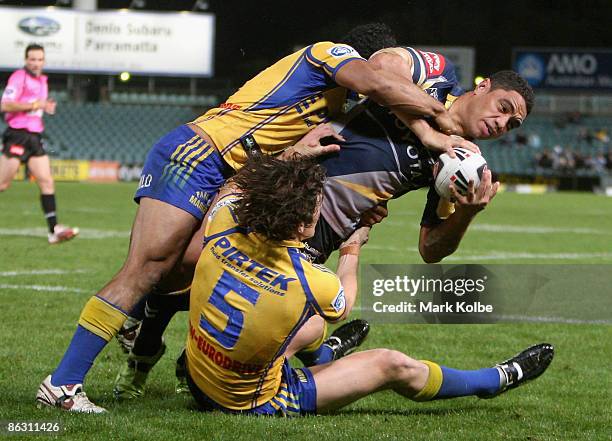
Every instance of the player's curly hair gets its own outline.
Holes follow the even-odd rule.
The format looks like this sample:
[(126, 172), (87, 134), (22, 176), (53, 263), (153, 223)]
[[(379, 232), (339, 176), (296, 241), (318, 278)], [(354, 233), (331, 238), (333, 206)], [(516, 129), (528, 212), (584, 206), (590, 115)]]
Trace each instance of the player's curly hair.
[(513, 90), (519, 93), (524, 98), (526, 105), (527, 114), (529, 114), (533, 107), (535, 99), (534, 91), (525, 79), (516, 72), (509, 70), (504, 70), (495, 73), (490, 76), (491, 86), (491, 90), (499, 89), (508, 90), (508, 91)]
[(295, 159), (283, 161), (267, 155), (258, 155), (251, 158), (235, 176), (231, 179), (243, 193), (235, 211), (239, 225), (249, 228), (271, 240), (280, 241), (293, 238), (302, 222), (306, 225), (312, 225), (317, 205), (321, 199), (325, 175), (323, 167), (310, 160)]
[(389, 26), (383, 23), (368, 23), (354, 28), (338, 41), (347, 44), (354, 48), (363, 58), (368, 59), (374, 53), (380, 49), (397, 46), (396, 38), (393, 32)]

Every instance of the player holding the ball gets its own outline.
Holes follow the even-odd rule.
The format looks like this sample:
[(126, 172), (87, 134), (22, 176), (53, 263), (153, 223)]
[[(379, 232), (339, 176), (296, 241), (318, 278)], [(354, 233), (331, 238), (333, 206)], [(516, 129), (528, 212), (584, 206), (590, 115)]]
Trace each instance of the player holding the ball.
[[(386, 216), (386, 202), (413, 190), (429, 187), (426, 205), (422, 216), (419, 243), (419, 250), (425, 262), (437, 262), (455, 251), (471, 221), (494, 197), (499, 184), (492, 182), (491, 172), (483, 167), (479, 184), (469, 181), (446, 188), (453, 192), (454, 211), (451, 215), (448, 210), (449, 202), (440, 197), (434, 186), (434, 168), (439, 157), (426, 147), (411, 129), (402, 124), (388, 109), (366, 100), (358, 104), (332, 127), (343, 137), (340, 150), (323, 158), (320, 162), (327, 174), (320, 217), (313, 237), (305, 241), (305, 251), (318, 263), (325, 262), (332, 252), (361, 225), (371, 225)], [(533, 92), (524, 79), (514, 72), (506, 71), (498, 72), (482, 82), (474, 91), (463, 94), (449, 68), (443, 78), (430, 78), (428, 92), (446, 104), (450, 115), (461, 129), (460, 135), (473, 139), (488, 139), (500, 136), (519, 125), (526, 117), (533, 105)], [(135, 398), (143, 395), (147, 373), (160, 358), (156, 356), (162, 349), (163, 341), (161, 337), (176, 310), (176, 296), (153, 295), (148, 299), (158, 312), (155, 317), (148, 317), (146, 329), (138, 338), (140, 345), (148, 347), (151, 355), (131, 353), (115, 383), (115, 393), (122, 398)], [(472, 151), (456, 150), (454, 161), (464, 162), (468, 154), (473, 158), (483, 158)], [(326, 133), (321, 126), (311, 133)]]
[(450, 201), (455, 198), (452, 192), (453, 187), (460, 195), (466, 196), (468, 192), (470, 180), (477, 189), (480, 184), (483, 173), (487, 167), (487, 163), (484, 157), (480, 154), (476, 153), (460, 148), (454, 148), (455, 155), (454, 159), (447, 154), (441, 154), (434, 167), (433, 173), (435, 180), (435, 187), (436, 191), (441, 197)]
[[(413, 190), (426, 187), (430, 188), (421, 221), (419, 252), (426, 263), (438, 262), (455, 251), (470, 223), (477, 213), (484, 209), (497, 192), (500, 183), (494, 182), (481, 154), (464, 149), (455, 149), (455, 159), (445, 154), (440, 157), (425, 146), (422, 127), (406, 127), (387, 109), (367, 100), (355, 106), (345, 119), (337, 121), (334, 126), (343, 139), (340, 151), (327, 156), (320, 162), (326, 169), (328, 178), (325, 187), (321, 218), (314, 237), (307, 242), (313, 255), (322, 263), (359, 224), (371, 224), (382, 219), (386, 214), (385, 202)], [(448, 75), (437, 81), (431, 79), (431, 87), (427, 91), (445, 103), (453, 120), (461, 130), (456, 134), (471, 140), (496, 138), (519, 126), (531, 110), (534, 100), (533, 92), (525, 80), (513, 71), (501, 71), (484, 80), (472, 92), (453, 94), (457, 92), (457, 80), (449, 81)], [(421, 130), (421, 136), (417, 137), (414, 132)], [(418, 124), (428, 124), (423, 120), (417, 120)], [(429, 126), (434, 137), (437, 132)]]
[[(413, 190), (430, 187), (421, 222), (419, 250), (424, 262), (438, 262), (455, 251), (471, 221), (495, 196), (499, 184), (492, 182), (491, 171), (483, 169), (480, 185), (467, 181), (467, 190), (463, 196), (454, 188), (454, 204), (440, 197), (434, 187), (434, 167), (439, 156), (429, 147), (444, 144), (449, 137), (437, 131), (432, 120), (416, 119), (407, 127), (387, 109), (369, 100), (346, 102), (345, 108), (354, 107), (335, 120), (333, 127), (341, 136), (332, 142), (341, 144), (341, 150), (321, 159), (327, 175), (320, 218), (313, 237), (307, 240), (305, 249), (316, 263), (323, 263), (359, 225), (371, 225), (382, 220), (387, 215), (386, 202)], [(383, 49), (368, 59), (377, 68), (407, 77), (444, 105), (457, 128), (454, 139), (464, 147), (470, 147), (475, 152), (479, 151), (477, 146), (463, 139), (490, 139), (498, 137), (521, 125), (533, 106), (534, 94), (526, 81), (513, 71), (504, 71), (496, 73), (479, 84), (475, 90), (465, 93), (459, 86), (452, 63), (439, 54), (404, 47)], [(151, 294), (146, 302), (158, 313), (145, 319), (147, 325), (137, 340), (136, 349), (146, 347), (147, 351), (131, 351), (115, 382), (115, 394), (123, 399), (143, 396), (147, 374), (163, 353), (162, 335), (176, 311), (185, 307), (187, 301), (179, 301), (178, 296)], [(331, 133), (319, 125), (301, 142), (307, 144)], [(125, 348), (130, 349), (135, 345), (132, 339)], [(175, 291), (183, 290), (185, 286), (176, 286)], [(184, 290), (184, 299), (190, 290)]]

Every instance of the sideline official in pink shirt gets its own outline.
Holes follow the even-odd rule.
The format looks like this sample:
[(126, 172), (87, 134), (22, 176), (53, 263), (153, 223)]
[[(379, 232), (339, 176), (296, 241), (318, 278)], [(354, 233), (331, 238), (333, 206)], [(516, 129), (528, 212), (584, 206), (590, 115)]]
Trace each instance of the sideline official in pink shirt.
[(5, 119), (8, 126), (2, 137), (3, 147), (0, 159), (0, 192), (8, 189), (18, 169), (21, 162), (25, 163), (40, 189), (42, 206), (49, 229), (48, 242), (54, 244), (71, 239), (78, 234), (78, 229), (59, 225), (57, 219), (54, 181), (51, 173), (50, 162), (42, 141), (42, 133), (44, 129), (43, 113), (53, 115), (56, 110), (56, 102), (48, 97), (47, 76), (42, 74), (45, 61), (44, 47), (31, 43), (25, 50), (25, 67), (12, 72), (1, 99), (0, 110), (5, 113)]

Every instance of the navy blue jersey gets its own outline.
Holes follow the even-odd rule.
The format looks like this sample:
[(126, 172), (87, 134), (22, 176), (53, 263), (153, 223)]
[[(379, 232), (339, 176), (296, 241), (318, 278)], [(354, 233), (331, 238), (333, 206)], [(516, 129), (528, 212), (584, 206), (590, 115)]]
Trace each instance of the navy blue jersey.
[[(326, 169), (328, 178), (324, 190), (324, 199), (321, 213), (332, 229), (342, 238), (348, 237), (356, 227), (362, 213), (384, 201), (395, 198), (415, 189), (431, 187), (427, 197), (427, 202), (420, 225), (436, 225), (442, 221), (436, 214), (439, 197), (433, 187), (433, 168), (437, 155), (425, 148), (417, 137), (396, 117), (389, 110), (370, 101), (365, 101), (353, 108), (345, 117), (334, 122), (334, 127), (347, 141), (342, 142), (340, 151), (323, 159), (321, 163)], [(449, 106), (463, 91), (458, 85), (453, 65), (441, 55), (405, 48), (413, 58), (413, 81), (432, 96)]]
[(412, 73), (412, 78), (414, 83), (419, 86), (436, 99), (444, 103), (451, 102), (457, 97), (463, 94), (464, 90), (459, 85), (453, 63), (440, 54), (432, 52), (422, 51), (408, 47), (404, 47), (411, 57), (413, 62)]

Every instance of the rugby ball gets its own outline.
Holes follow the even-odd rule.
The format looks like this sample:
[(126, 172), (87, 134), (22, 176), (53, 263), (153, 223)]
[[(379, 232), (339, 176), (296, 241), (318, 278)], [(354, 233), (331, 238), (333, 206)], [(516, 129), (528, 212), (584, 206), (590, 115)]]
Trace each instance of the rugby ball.
[(469, 181), (473, 179), (475, 188), (479, 187), (483, 171), (486, 169), (487, 163), (484, 157), (480, 154), (461, 148), (453, 148), (457, 157), (451, 158), (446, 152), (440, 156), (434, 167), (435, 188), (437, 193), (443, 198), (451, 200), (452, 196), (449, 187), (452, 183), (461, 195), (467, 195)]

